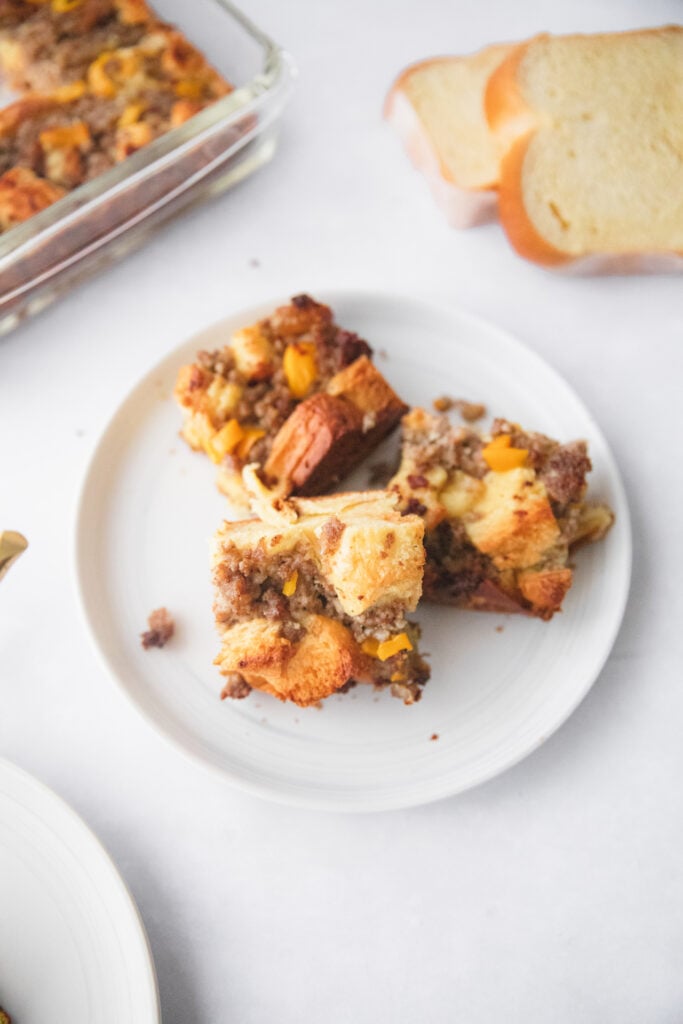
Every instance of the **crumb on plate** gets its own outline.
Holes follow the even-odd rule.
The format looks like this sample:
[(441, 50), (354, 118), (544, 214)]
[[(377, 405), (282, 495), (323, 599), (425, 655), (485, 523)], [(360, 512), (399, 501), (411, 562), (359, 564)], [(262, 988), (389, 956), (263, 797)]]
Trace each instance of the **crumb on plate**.
[(149, 629), (141, 634), (141, 641), (143, 649), (149, 649), (154, 647), (161, 648), (174, 636), (175, 624), (173, 618), (165, 607), (161, 607), (151, 612), (148, 618), (148, 623)]
[(253, 688), (248, 683), (239, 672), (230, 672), (225, 677), (226, 681), (221, 692), (221, 700), (228, 699), (243, 699), (247, 697)]
[(481, 418), (486, 415), (486, 406), (481, 403), (476, 403), (463, 399), (455, 399), (445, 395), (438, 398), (433, 401), (433, 406), (436, 411), (444, 413), (455, 409), (466, 422), (473, 422)]

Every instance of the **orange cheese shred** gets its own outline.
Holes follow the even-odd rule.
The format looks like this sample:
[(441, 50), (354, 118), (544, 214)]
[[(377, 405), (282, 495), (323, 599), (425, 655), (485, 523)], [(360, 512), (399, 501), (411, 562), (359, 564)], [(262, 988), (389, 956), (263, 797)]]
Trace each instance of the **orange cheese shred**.
[(365, 653), (382, 661), (386, 661), (396, 654), (404, 650), (411, 651), (413, 646), (406, 633), (402, 632), (384, 641), (379, 641), (373, 637), (366, 639), (361, 645), (361, 650)]
[(506, 434), (500, 434), (482, 449), (482, 457), (491, 471), (498, 472), (503, 472), (524, 466), (528, 455), (528, 450), (511, 447), (511, 436)]
[(282, 589), (282, 592), (285, 597), (291, 597), (296, 591), (298, 580), (298, 570), (294, 570), (291, 576), (286, 581)]
[(293, 396), (299, 399), (304, 398), (317, 377), (317, 369), (315, 357), (315, 344), (306, 342), (289, 344), (285, 351), (283, 359), (283, 367), (288, 386)]
[(232, 453), (237, 447), (244, 437), (244, 432), (238, 421), (233, 418), (212, 437), (206, 442), (205, 447), (207, 453), (214, 463), (219, 464), (226, 455)]

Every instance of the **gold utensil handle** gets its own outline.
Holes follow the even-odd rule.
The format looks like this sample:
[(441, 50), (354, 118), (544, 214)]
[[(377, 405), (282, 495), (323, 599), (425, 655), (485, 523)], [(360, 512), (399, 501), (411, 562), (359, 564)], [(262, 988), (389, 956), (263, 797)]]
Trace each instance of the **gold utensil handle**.
[(9, 531), (0, 531), (0, 580), (5, 576), (10, 567), (28, 546), (27, 540), (20, 532)]

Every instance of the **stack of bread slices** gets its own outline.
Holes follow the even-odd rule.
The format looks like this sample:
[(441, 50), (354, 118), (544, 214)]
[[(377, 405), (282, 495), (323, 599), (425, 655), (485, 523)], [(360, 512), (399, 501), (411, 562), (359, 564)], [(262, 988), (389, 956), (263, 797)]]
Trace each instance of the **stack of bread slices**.
[(396, 128), (414, 164), (423, 172), (452, 226), (468, 227), (488, 221), (498, 215), (513, 247), (526, 258), (546, 266), (618, 272), (683, 268), (683, 26), (671, 26), (622, 33), (562, 36), (541, 35), (523, 43), (494, 45), (470, 56), (439, 57), (406, 68), (393, 85), (386, 101), (386, 117)]

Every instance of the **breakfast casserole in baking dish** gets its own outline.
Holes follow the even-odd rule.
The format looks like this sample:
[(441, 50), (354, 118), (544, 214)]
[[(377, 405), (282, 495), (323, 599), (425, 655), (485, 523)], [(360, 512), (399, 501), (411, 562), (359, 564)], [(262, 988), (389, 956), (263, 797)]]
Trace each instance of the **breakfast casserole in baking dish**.
[[(158, 1), (157, 11), (138, 0), (0, 0), (0, 88), (13, 82), (19, 93), (0, 95), (0, 334), (7, 332), (92, 275), (139, 246), (155, 231), (194, 202), (220, 194), (256, 171), (275, 154), (281, 114), (294, 78), (292, 59), (229, 0)], [(180, 22), (178, 29), (166, 21), (169, 10)]]
[(231, 87), (179, 31), (161, 22), (140, 0), (54, 0), (50, 3), (7, 3), (0, 0), (0, 67), (14, 88), (30, 90), (22, 97), (0, 111), (0, 230), (15, 226), (80, 185), (95, 178), (230, 91)]

